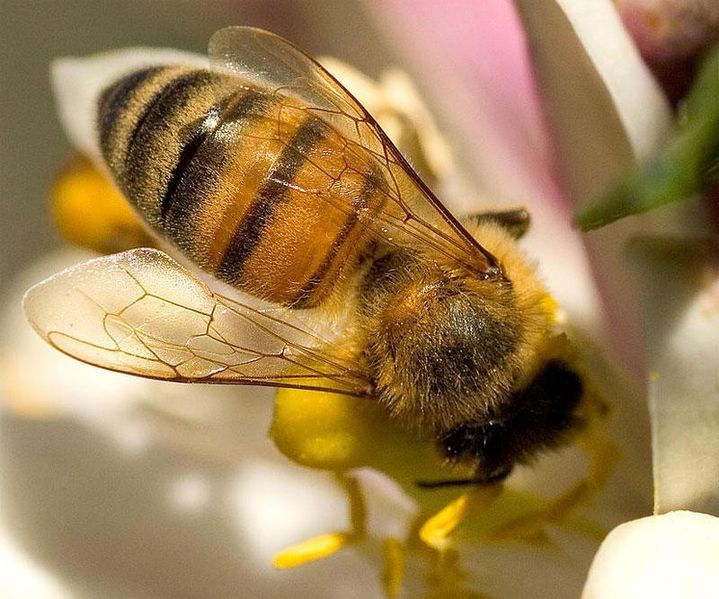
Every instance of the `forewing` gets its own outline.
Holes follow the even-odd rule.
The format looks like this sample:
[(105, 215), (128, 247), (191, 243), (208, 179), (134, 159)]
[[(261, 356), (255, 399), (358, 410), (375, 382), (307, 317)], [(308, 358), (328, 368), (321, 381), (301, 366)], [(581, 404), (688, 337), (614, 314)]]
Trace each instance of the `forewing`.
[(282, 320), (276, 309), (265, 310), (216, 294), (160, 250), (142, 248), (92, 260), (59, 273), (29, 290), (24, 301), (25, 314), (38, 333), (56, 348), (82, 361), (108, 369), (151, 378), (187, 382), (255, 384), (330, 390), (353, 395), (364, 395), (368, 390), (367, 378), (326, 342), (310, 331)]
[(387, 244), (430, 248), (462, 262), (479, 273), (498, 274), (498, 265), (494, 256), (473, 239), (419, 178), (376, 122), (343, 86), (317, 62), (283, 38), (263, 30), (246, 27), (229, 27), (219, 31), (211, 38), (209, 46), (210, 61), (216, 66), (233, 72), (250, 86), (264, 90), (279, 98), (287, 109), (311, 112), (332, 126), (346, 141), (347, 164), (355, 162), (350, 155), (363, 159), (369, 157), (386, 199), (379, 215), (362, 224), (370, 229), (373, 236)]

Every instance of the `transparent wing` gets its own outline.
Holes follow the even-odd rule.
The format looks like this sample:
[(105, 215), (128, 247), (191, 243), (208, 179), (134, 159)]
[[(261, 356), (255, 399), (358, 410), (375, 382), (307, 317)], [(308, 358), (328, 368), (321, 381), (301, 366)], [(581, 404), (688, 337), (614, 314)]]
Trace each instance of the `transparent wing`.
[(96, 259), (64, 271), (29, 289), (24, 301), (24, 308), (29, 321), (41, 336), (59, 350), (82, 361), (108, 369), (151, 378), (187, 382), (255, 384), (329, 390), (354, 395), (365, 395), (369, 388), (367, 376), (332, 350), (332, 346), (311, 332), (281, 320), (276, 309), (264, 310), (214, 293), (168, 256), (159, 250), (143, 248)]
[(471, 237), (421, 180), (372, 117), (336, 79), (312, 58), (283, 38), (263, 30), (246, 27), (228, 27), (215, 33), (209, 43), (210, 61), (217, 67), (231, 71), (249, 86), (263, 90), (282, 100), (283, 108), (314, 113), (335, 129), (346, 141), (343, 151), (348, 156), (347, 165), (357, 161), (349, 156), (363, 160), (369, 156), (387, 199), (379, 215), (363, 225), (372, 230), (372, 234), (386, 243), (397, 245), (425, 246), (462, 262), (480, 274), (501, 274), (496, 258)]

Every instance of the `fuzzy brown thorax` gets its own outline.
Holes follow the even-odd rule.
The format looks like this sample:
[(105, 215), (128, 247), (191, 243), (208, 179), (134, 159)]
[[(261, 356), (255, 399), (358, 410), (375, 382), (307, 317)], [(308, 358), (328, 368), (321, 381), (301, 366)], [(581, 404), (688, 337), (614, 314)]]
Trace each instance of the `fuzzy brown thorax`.
[(534, 347), (549, 327), (549, 319), (540, 306), (545, 293), (526, 264), (516, 264), (521, 255), (496, 227), (490, 227), (490, 237), (498, 240), (493, 246), (506, 272), (506, 279), (483, 279), (464, 268), (442, 260), (407, 251), (391, 253), (376, 261), (366, 277), (361, 303), (361, 313), (367, 333), (366, 357), (372, 370), (378, 398), (392, 416), (428, 435), (441, 434), (463, 423), (484, 423), (501, 417), (512, 391), (532, 373), (536, 363)]

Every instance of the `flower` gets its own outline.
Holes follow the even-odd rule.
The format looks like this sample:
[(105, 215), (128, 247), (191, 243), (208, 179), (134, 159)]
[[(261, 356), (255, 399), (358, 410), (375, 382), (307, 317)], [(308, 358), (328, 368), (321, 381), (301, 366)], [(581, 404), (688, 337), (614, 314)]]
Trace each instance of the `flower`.
[(593, 563), (583, 595), (583, 599), (611, 597), (619, 599), (627, 598), (638, 599), (644, 598), (701, 597), (711, 596), (719, 587), (719, 571), (716, 567), (719, 559), (719, 518), (705, 514), (686, 511), (679, 511), (661, 515), (648, 517), (621, 525), (613, 531), (604, 542)]
[[(339, 487), (326, 476), (289, 467), (265, 445), (237, 448), (235, 427), (258, 441), (263, 431), (262, 410), (235, 409), (236, 392), (201, 389), (202, 403), (181, 401), (162, 384), (125, 390), (114, 423), (135, 419), (143, 425), (109, 461), (123, 469), (128, 456), (147, 456), (147, 450), (181, 452), (198, 468), (138, 485), (136, 470), (115, 489), (120, 506), (129, 501), (132, 514), (147, 518), (159, 529), (192, 531), (192, 544), (210, 550), (218, 545), (204, 529), (215, 532), (229, 550), (215, 553), (217, 564), (202, 563), (199, 571), (212, 573), (212, 582), (199, 582), (186, 573), (174, 583), (189, 594), (228, 594), (240, 587), (256, 594), (291, 592), (292, 581), (315, 582), (315, 592), (336, 596), (361, 584), (381, 593), (374, 576), (357, 567), (358, 554), (340, 551), (331, 563), (314, 563), (316, 579), (297, 570), (281, 579), (265, 571), (270, 555), (289, 542), (281, 542), (283, 526), (293, 522), (291, 505), (302, 504), (293, 532), (298, 540), (308, 538), (276, 557), (276, 566), (292, 566), (352, 545), (383, 569), (384, 592), (397, 593), (403, 577), (409, 593), (416, 595), (429, 589), (444, 596), (475, 591), (501, 596), (577, 596), (602, 530), (648, 512), (648, 442), (642, 431), (642, 359), (635, 311), (624, 306), (626, 289), (616, 248), (634, 229), (612, 230), (586, 244), (569, 226), (572, 205), (601, 188), (629, 164), (649, 154), (662, 140), (671, 119), (667, 105), (607, 1), (582, 11), (579, 2), (518, 1), (519, 14), (506, 2), (492, 1), (447, 7), (389, 2), (375, 9), (385, 27), (387, 15), (395, 15), (394, 39), (407, 39), (424, 75), (419, 81), (437, 81), (434, 104), (446, 106), (447, 122), (464, 131), (466, 154), (479, 175), (480, 186), (467, 182), (407, 77), (394, 71), (376, 85), (343, 65), (331, 66), (373, 110), (447, 201), (464, 210), (489, 197), (528, 204), (536, 221), (528, 244), (552, 290), (587, 343), (581, 346), (613, 405), (609, 429), (622, 451), (598, 497), (573, 513), (538, 523), (532, 519), (549, 487), (568, 490), (586, 468), (579, 451), (571, 448), (542, 458), (536, 469), (521, 469), (511, 480), (512, 491), (494, 498), (494, 489), (457, 493), (419, 494), (412, 471), (439, 468), (435, 455), (395, 429), (356, 400), (283, 391), (276, 399), (271, 435), (278, 449), (297, 463), (338, 473)], [(125, 556), (142, 549), (147, 536), (141, 525), (124, 535), (112, 518), (106, 522), (112, 538), (120, 539), (119, 579), (125, 580), (136, 561)], [(434, 513), (419, 531), (421, 543), (403, 552), (402, 539), (416, 539), (417, 512)], [(168, 556), (180, 554), (179, 536), (169, 533), (158, 537)], [(47, 413), (47, 405), (32, 397), (14, 405), (33, 413)], [(78, 554), (104, 571), (103, 557), (81, 547)], [(336, 515), (343, 506), (339, 488), (350, 498), (350, 522)], [(246, 571), (228, 574), (240, 554), (248, 561)], [(62, 540), (57, 521), (46, 520), (43, 527)], [(184, 518), (158, 518), (169, 504)], [(239, 543), (219, 521), (237, 524)], [(131, 589), (156, 584), (148, 573)], [(24, 376), (38, 360), (32, 349), (25, 365)], [(147, 562), (158, 563), (162, 555), (150, 546)], [(200, 522), (194, 529), (178, 524), (191, 517)], [(138, 505), (138, 497), (148, 490), (149, 507)], [(245, 586), (251, 572), (261, 573), (254, 586)], [(476, 509), (482, 517), (457, 525)], [(74, 142), (92, 154), (80, 133)], [(507, 543), (507, 538), (531, 539), (532, 543)], [(515, 576), (518, 562), (526, 563), (522, 576)], [(345, 477), (345, 470), (372, 465)], [(256, 392), (244, 391), (243, 399), (251, 401)], [(76, 514), (63, 503), (61, 513)], [(600, 271), (596, 284), (590, 267)], [(422, 17), (433, 27), (421, 29)], [(100, 486), (112, 483), (100, 476)]]

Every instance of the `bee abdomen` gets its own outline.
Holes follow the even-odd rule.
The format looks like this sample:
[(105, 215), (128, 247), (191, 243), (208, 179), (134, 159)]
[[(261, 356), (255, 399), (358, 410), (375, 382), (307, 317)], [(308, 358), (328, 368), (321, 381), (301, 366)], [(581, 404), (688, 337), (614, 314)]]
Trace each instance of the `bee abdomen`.
[(382, 180), (361, 150), (348, 153), (346, 140), (321, 118), (302, 108), (288, 104), (269, 90), (248, 88), (232, 75), (177, 67), (166, 67), (143, 70), (124, 78), (106, 92), (100, 107), (100, 136), (104, 155), (121, 188), (150, 224), (162, 236), (170, 240), (203, 269), (256, 296), (295, 307), (312, 307), (325, 299), (362, 252), (369, 238), (366, 225), (383, 206)]
[(156, 67), (134, 73), (121, 80), (106, 92), (100, 107), (100, 138), (104, 156), (118, 182), (130, 201), (138, 208), (153, 227), (162, 228), (162, 213), (176, 167), (182, 161), (184, 148), (202, 142), (200, 134), (208, 122), (207, 117), (215, 112), (219, 99), (237, 92), (239, 84), (226, 76), (203, 70), (194, 70), (181, 67)]

